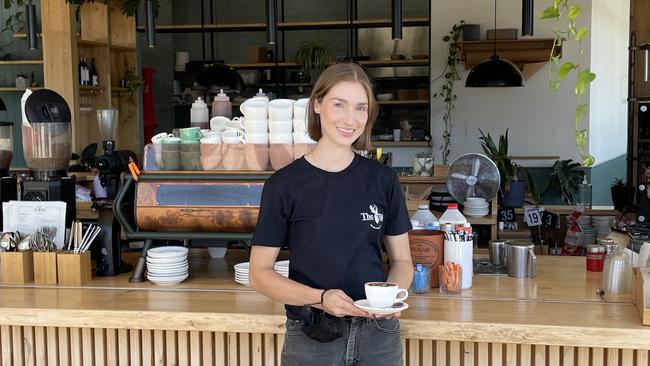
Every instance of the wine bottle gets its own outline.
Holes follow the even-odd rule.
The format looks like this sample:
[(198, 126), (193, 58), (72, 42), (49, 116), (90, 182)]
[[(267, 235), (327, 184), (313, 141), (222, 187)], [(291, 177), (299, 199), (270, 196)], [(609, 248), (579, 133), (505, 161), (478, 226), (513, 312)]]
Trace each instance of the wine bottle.
[(90, 77), (91, 85), (94, 86), (98, 86), (99, 84), (99, 82), (97, 70), (95, 64), (95, 60), (93, 57), (91, 60), (91, 65), (89, 75), (90, 73)]

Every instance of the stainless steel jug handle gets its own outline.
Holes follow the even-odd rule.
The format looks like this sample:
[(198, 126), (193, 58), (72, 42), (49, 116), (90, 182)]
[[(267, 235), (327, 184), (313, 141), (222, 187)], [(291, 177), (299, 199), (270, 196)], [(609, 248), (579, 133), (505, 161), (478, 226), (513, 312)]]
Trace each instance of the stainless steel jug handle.
[(536, 256), (534, 253), (533, 249), (529, 249), (528, 263), (528, 277), (532, 277), (531, 278), (536, 276)]

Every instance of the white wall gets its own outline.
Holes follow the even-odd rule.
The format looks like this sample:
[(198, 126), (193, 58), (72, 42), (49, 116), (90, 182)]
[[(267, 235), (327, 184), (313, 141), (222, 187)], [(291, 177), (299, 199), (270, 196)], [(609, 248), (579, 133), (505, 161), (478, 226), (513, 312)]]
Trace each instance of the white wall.
[(629, 1), (593, 0), (591, 15), (591, 69), (598, 76), (591, 86), (590, 113), (589, 123), (591, 132), (589, 142), (590, 152), (599, 164), (625, 154), (627, 149), (627, 95), (629, 26)]
[[(480, 151), (478, 128), (497, 136), (510, 127), (509, 152), (513, 155), (558, 155), (564, 159), (571, 158), (578, 161), (573, 129), (573, 119), (575, 107), (575, 97), (573, 93), (574, 77), (567, 79), (561, 90), (555, 93), (549, 89), (548, 64), (531, 77), (523, 88), (465, 88), (464, 84), (468, 71), (464, 70), (462, 79), (456, 83), (457, 100), (452, 131), (451, 159), (463, 153)], [(448, 52), (447, 45), (442, 39), (456, 22), (462, 19), (468, 23), (481, 24), (481, 36), (484, 40), (486, 30), (493, 27), (494, 2), (490, 1), (454, 0), (432, 0), (431, 42), (432, 66), (431, 74), (433, 79), (442, 72)], [(497, 28), (521, 28), (521, 0), (498, 0)], [(549, 1), (535, 1), (534, 38), (551, 38), (554, 21), (540, 20), (539, 16)], [(443, 104), (435, 98), (432, 103), (432, 130), (436, 147), (440, 145), (444, 126), (442, 120)], [(581, 26), (591, 27), (591, 2), (587, 0), (577, 0), (577, 4), (582, 7)], [(598, 99), (597, 113), (607, 110), (611, 111), (609, 120), (615, 117), (625, 119), (625, 114), (610, 110), (608, 100)], [(566, 47), (563, 51), (564, 59), (577, 59), (576, 47)], [(590, 38), (585, 43), (585, 63), (590, 64)], [(612, 85), (603, 83), (591, 88), (602, 88), (602, 93), (611, 93)], [(591, 133), (599, 138), (605, 135), (599, 122)], [(622, 27), (619, 22), (627, 23), (623, 19), (611, 20), (611, 26), (623, 28), (620, 32), (627, 32), (627, 27)], [(617, 153), (604, 154), (597, 150), (599, 160), (612, 157)], [(625, 146), (625, 137), (616, 135), (616, 145)], [(611, 72), (609, 57), (601, 60)], [(598, 9), (604, 8), (608, 0), (599, 0)], [(619, 79), (626, 69), (626, 65), (613, 78)], [(434, 91), (440, 88), (440, 80), (431, 85)], [(437, 150), (436, 162), (441, 162), (441, 153)], [(612, 49), (598, 50), (608, 54)], [(616, 14), (627, 12), (617, 9)], [(590, 140), (597, 145), (600, 140)], [(585, 116), (585, 123), (589, 120), (590, 116)], [(597, 30), (597, 34), (604, 31)], [(586, 98), (590, 98), (588, 91)]]

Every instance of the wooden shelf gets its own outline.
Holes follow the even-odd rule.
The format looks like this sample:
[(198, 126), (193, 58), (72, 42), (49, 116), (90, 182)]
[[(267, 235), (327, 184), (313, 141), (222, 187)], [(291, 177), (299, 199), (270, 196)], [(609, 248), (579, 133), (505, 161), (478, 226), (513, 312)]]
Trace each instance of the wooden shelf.
[[(0, 87), (0, 92), (17, 92), (24, 91), (27, 89), (25, 88), (7, 87)], [(43, 87), (31, 87), (28, 89), (35, 90), (43, 89)]]
[(372, 141), (371, 144), (374, 147), (427, 147), (429, 146), (427, 142), (425, 141), (401, 141), (397, 142), (391, 141)]
[(109, 43), (105, 42), (97, 41), (85, 40), (79, 39), (77, 42), (78, 46), (93, 47), (107, 47)]
[[(561, 205), (539, 205), (554, 213), (562, 215), (569, 215), (573, 210), (573, 206)], [(621, 214), (618, 211), (614, 210), (599, 210), (587, 209), (584, 213), (585, 215), (594, 216), (617, 216)], [(525, 208), (515, 208), (515, 214), (523, 214)], [(532, 206), (526, 206), (529, 207), (534, 207)]]
[(400, 183), (405, 184), (445, 184), (446, 180), (446, 177), (416, 176), (399, 176)]
[[(358, 64), (368, 67), (393, 67), (416, 66), (429, 66), (429, 59), (414, 59), (412, 60), (379, 60), (359, 61)], [(275, 67), (282, 68), (296, 68), (299, 66), (294, 62), (280, 62), (276, 63), (253, 63), (231, 64), (225, 65), (237, 69), (252, 69), (275, 68)]]
[(83, 85), (79, 85), (79, 91), (82, 92), (97, 92), (102, 93), (104, 89), (104, 86), (93, 86)]
[(41, 65), (43, 64), (43, 60), (12, 60), (8, 61), (0, 61), (0, 65)]
[(389, 100), (385, 101), (377, 101), (378, 106), (379, 105), (426, 105), (430, 102), (427, 100)]
[(109, 47), (111, 51), (120, 51), (135, 52), (137, 47), (133, 46), (119, 45), (115, 44), (111, 44)]
[[(509, 40), (496, 40), (496, 50), (497, 54), (500, 58), (509, 60), (518, 66), (524, 75), (526, 80), (542, 67), (549, 59), (549, 55), (553, 45), (554, 39), (541, 38), (539, 39)], [(494, 40), (482, 40), (480, 41), (466, 41), (462, 42), (462, 60), (464, 61), (466, 69), (470, 69), (479, 63), (490, 58), (494, 51)], [(557, 55), (561, 56), (561, 49), (557, 49)]]

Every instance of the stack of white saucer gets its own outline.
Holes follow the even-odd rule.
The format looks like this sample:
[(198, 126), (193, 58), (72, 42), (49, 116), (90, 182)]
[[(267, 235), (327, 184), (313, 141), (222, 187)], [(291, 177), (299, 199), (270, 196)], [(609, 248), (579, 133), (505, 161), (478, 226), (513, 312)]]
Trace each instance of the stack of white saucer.
[(596, 237), (600, 238), (603, 237), (607, 237), (610, 233), (610, 227), (615, 224), (616, 216), (592, 216), (592, 224), (596, 232)]
[(244, 263), (239, 263), (234, 266), (235, 272), (235, 282), (236, 282), (247, 287), (250, 287), (249, 275), (249, 262), (242, 262)]
[(148, 250), (146, 258), (147, 262), (147, 279), (152, 282), (159, 285), (174, 285), (180, 283), (188, 278), (189, 269), (188, 262), (188, 248), (180, 246), (166, 246), (164, 247), (159, 247)]
[(465, 200), (463, 213), (468, 216), (473, 217), (482, 217), (488, 214), (489, 210), (489, 204), (484, 198), (476, 197), (470, 197)]
[(289, 260), (282, 260), (284, 261), (279, 261), (275, 263), (274, 268), (275, 271), (285, 277), (288, 278), (289, 270)]

